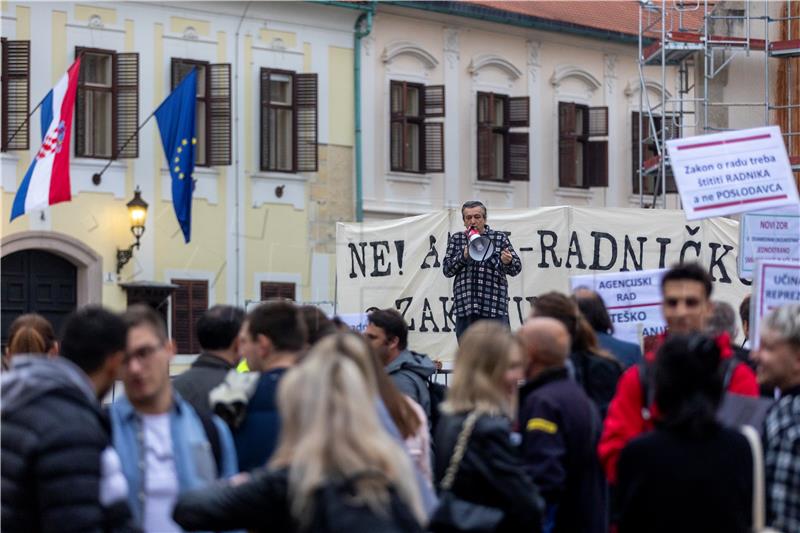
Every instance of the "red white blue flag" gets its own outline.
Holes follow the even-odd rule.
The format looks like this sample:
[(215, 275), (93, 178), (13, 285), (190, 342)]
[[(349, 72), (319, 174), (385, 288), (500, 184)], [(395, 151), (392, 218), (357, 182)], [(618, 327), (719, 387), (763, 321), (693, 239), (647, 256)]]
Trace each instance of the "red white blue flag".
[(56, 85), (43, 100), (41, 107), (42, 144), (30, 166), (15, 196), (11, 213), (11, 221), (22, 215), (54, 204), (71, 200), (70, 169), (70, 143), (72, 120), (81, 60), (80, 56)]

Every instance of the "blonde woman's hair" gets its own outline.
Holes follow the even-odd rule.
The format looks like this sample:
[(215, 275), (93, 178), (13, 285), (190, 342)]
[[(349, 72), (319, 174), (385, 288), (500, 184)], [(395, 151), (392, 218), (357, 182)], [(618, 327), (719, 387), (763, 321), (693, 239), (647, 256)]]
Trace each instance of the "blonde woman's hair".
[(307, 526), (313, 518), (315, 491), (331, 482), (350, 481), (355, 491), (351, 501), (366, 506), (376, 514), (388, 515), (392, 488), (422, 525), (425, 516), (410, 460), (404, 449), (385, 432), (378, 420), (375, 395), (367, 386), (363, 374), (354, 361), (331, 349), (325, 338), (309, 354), (302, 364), (289, 371), (280, 383), (278, 397), (282, 426), (278, 447), (270, 462), (270, 468), (289, 468), (289, 488), (291, 513), (302, 526)]
[(484, 320), (471, 325), (460, 340), (460, 345), (455, 360), (453, 381), (442, 409), (448, 413), (455, 413), (478, 410), (492, 414), (502, 414), (508, 416), (513, 416), (514, 407), (513, 400), (508, 398), (502, 387), (504, 375), (510, 366), (512, 350), (520, 349), (519, 343), (505, 326), (496, 321)]

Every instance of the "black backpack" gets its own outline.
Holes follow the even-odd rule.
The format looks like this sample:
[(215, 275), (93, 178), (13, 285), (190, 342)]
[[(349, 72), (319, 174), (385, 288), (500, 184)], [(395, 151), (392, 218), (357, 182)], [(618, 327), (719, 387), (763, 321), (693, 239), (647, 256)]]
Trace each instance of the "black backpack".
[(217, 476), (220, 477), (222, 472), (222, 450), (221, 441), (218, 429), (214, 423), (211, 412), (195, 410), (203, 426), (205, 433), (210, 445), (217, 470)]
[(427, 386), (430, 398), (430, 410), (429, 423), (432, 435), (440, 419), (441, 418), (440, 405), (445, 401), (447, 393), (447, 386), (435, 381), (436, 372), (427, 379)]

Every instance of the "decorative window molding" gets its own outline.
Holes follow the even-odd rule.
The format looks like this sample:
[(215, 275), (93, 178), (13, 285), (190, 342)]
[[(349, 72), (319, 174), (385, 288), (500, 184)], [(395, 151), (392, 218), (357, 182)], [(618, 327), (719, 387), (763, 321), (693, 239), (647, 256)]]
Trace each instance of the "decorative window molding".
[(602, 86), (599, 80), (589, 72), (582, 68), (572, 65), (568, 65), (566, 66), (558, 67), (552, 76), (550, 81), (553, 86), (557, 87), (565, 80), (569, 78), (575, 78), (581, 80), (589, 89), (592, 93)]
[(435, 68), (439, 62), (432, 54), (417, 44), (410, 41), (394, 41), (386, 46), (381, 58), (384, 63), (389, 63), (399, 56), (404, 55), (408, 55), (413, 57), (422, 63), (426, 69), (431, 70)]
[(501, 56), (494, 54), (483, 54), (472, 59), (468, 68), (469, 73), (474, 76), (481, 70), (488, 67), (493, 67), (499, 69), (509, 77), (510, 81), (514, 81), (522, 76), (522, 71), (509, 61)]
[[(624, 90), (625, 97), (630, 97), (639, 92), (641, 85), (641, 81), (639, 77), (634, 77), (628, 81)], [(644, 82), (647, 90), (660, 94), (664, 93), (668, 99), (671, 97), (671, 93), (667, 90), (659, 83), (653, 80), (648, 79)]]

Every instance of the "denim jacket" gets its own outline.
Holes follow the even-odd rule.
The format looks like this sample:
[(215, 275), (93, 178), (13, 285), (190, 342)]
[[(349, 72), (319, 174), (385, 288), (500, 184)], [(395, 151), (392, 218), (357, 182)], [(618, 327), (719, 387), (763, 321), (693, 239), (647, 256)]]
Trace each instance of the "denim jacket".
[[(217, 469), (211, 447), (200, 419), (192, 407), (180, 397), (177, 391), (173, 391), (173, 405), (169, 412), (170, 428), (178, 482), (179, 493), (203, 487), (213, 482), (217, 477)], [(145, 462), (142, 443), (144, 436), (141, 418), (127, 398), (123, 396), (111, 405), (110, 413), (113, 435), (113, 445), (121, 459), (123, 472), (129, 485), (128, 499), (130, 508), (136, 523), (141, 525), (143, 518), (143, 507), (145, 496), (143, 483)], [(214, 420), (220, 440), (221, 452), (220, 477), (229, 477), (237, 473), (237, 459), (232, 437), (228, 427), (215, 416)]]

